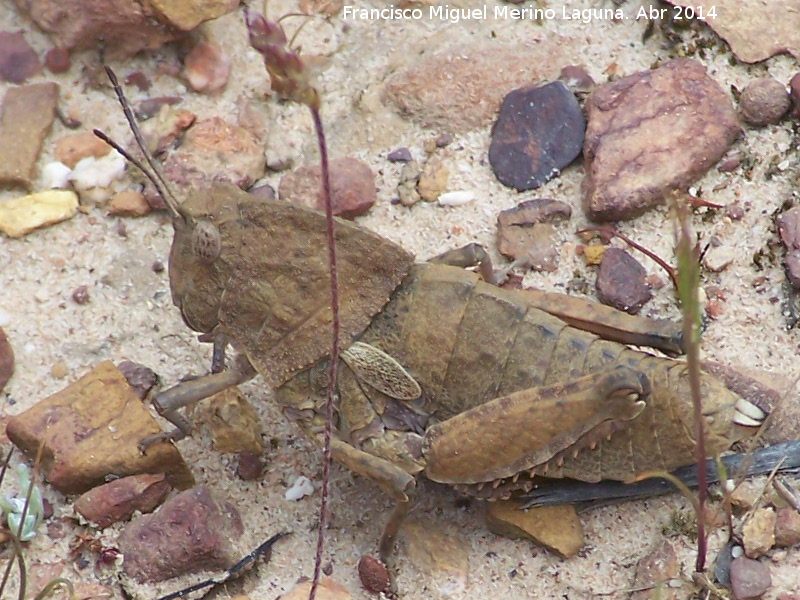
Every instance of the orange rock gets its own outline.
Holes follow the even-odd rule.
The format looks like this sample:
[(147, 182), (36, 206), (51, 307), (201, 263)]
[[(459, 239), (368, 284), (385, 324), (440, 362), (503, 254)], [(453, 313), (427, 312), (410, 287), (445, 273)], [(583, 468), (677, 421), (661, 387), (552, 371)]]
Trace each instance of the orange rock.
[(8, 437), (29, 457), (35, 457), (39, 448), (43, 444), (42, 472), (53, 487), (66, 494), (80, 494), (97, 485), (104, 483), (109, 475), (120, 477), (142, 473), (164, 473), (175, 487), (182, 489), (193, 485), (193, 478), (177, 449), (167, 442), (153, 444), (145, 455), (139, 452), (138, 442), (147, 435), (160, 432), (159, 426), (120, 372), (109, 360), (98, 365), (82, 378), (12, 419), (7, 426)]
[(54, 149), (54, 157), (60, 162), (66, 165), (72, 169), (81, 159), (91, 156), (98, 158), (106, 155), (111, 151), (111, 147), (105, 142), (97, 137), (90, 131), (83, 131), (85, 132), (67, 135), (56, 141)]

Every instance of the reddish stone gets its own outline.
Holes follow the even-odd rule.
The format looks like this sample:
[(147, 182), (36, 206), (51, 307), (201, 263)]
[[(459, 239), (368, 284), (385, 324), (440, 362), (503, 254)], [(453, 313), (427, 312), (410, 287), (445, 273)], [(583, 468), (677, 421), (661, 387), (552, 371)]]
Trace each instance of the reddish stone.
[[(354, 158), (333, 159), (330, 163), (331, 190), (334, 215), (351, 219), (364, 214), (373, 206), (377, 198), (374, 174), (366, 163)], [(319, 165), (301, 167), (283, 177), (280, 183), (278, 193), (282, 201), (305, 205), (324, 212), (325, 207), (321, 189), (321, 170)]]
[(127, 520), (137, 511), (145, 513), (152, 511), (162, 502), (171, 489), (163, 474), (141, 474), (118, 479), (94, 488), (83, 494), (74, 502), (74, 509), (87, 520), (94, 523), (99, 527), (104, 528), (116, 522)]
[(225, 570), (237, 561), (241, 552), (236, 545), (243, 532), (243, 526), (238, 512), (230, 503), (219, 500), (207, 487), (197, 487), (178, 494), (163, 505), (158, 512), (140, 517), (129, 524), (119, 537), (119, 548), (125, 556), (123, 567), (126, 574), (141, 582), (155, 582), (205, 570)]

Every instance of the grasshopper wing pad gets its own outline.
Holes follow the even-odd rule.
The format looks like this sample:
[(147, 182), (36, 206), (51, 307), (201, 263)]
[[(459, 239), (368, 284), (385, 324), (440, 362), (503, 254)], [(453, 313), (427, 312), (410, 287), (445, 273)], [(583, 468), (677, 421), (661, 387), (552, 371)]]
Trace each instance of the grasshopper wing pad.
[(360, 381), (395, 399), (408, 401), (418, 399), (422, 392), (420, 386), (394, 358), (372, 345), (361, 342), (356, 342), (348, 348), (342, 352), (342, 358)]
[[(270, 385), (278, 387), (296, 373), (310, 366), (329, 352), (331, 320), (329, 267), (325, 220), (322, 214), (304, 207), (275, 201), (240, 204), (240, 261), (232, 271), (221, 302), (219, 319), (221, 330), (235, 342)], [(340, 302), (341, 345), (346, 348), (369, 324), (373, 316), (381, 310), (413, 264), (413, 257), (399, 246), (357, 225), (338, 219), (335, 226)]]

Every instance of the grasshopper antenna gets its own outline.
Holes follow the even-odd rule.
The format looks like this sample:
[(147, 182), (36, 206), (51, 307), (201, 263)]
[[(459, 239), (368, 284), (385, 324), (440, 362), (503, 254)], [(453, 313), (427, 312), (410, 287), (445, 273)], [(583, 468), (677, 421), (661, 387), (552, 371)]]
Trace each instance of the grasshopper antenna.
[(147, 149), (146, 145), (129, 103), (113, 70), (105, 65), (105, 70), (120, 103), (124, 114), (136, 141), (150, 169), (146, 168), (141, 161), (137, 160), (133, 156), (101, 131), (94, 128), (93, 133), (120, 153), (129, 161), (142, 171), (153, 184), (165, 202), (173, 218), (177, 218), (181, 216), (176, 198), (172, 192), (166, 179), (161, 172), (151, 153)]

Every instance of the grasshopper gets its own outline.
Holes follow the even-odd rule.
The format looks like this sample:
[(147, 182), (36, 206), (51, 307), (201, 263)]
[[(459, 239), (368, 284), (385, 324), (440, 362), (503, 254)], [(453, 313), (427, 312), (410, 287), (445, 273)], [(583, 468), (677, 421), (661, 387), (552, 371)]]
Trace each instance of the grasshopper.
[[(380, 544), (381, 557), (387, 559), (420, 477), (452, 486), (467, 495), (487, 500), (504, 499), (530, 490), (538, 477), (625, 481), (650, 470), (668, 471), (694, 462), (694, 425), (685, 362), (629, 348), (628, 344), (653, 346), (671, 355), (680, 354), (681, 338), (672, 324), (637, 318), (594, 303), (556, 294), (499, 288), (462, 266), (478, 262), (485, 274), (493, 271), (484, 251), (474, 245), (418, 264), (403, 248), (354, 223), (336, 219), (335, 234), (340, 264), (341, 360), (332, 449), (334, 459), (377, 484), (397, 502)], [(285, 413), (313, 437), (322, 437), (330, 313), (324, 216), (304, 207), (255, 197), (228, 184), (216, 184), (177, 203), (160, 175), (149, 175), (169, 206), (175, 233), (168, 262), (172, 299), (187, 326), (213, 345), (212, 373), (159, 392), (153, 402), (157, 411), (178, 427), (156, 438), (177, 440), (191, 433), (191, 426), (178, 412), (182, 407), (260, 375), (275, 391)], [(704, 372), (702, 386), (707, 452), (714, 456), (755, 431), (764, 416), (759, 409), (725, 387), (721, 381)], [(117, 82), (112, 80), (138, 141), (141, 137)], [(237, 351), (233, 364), (225, 366), (228, 344)]]

